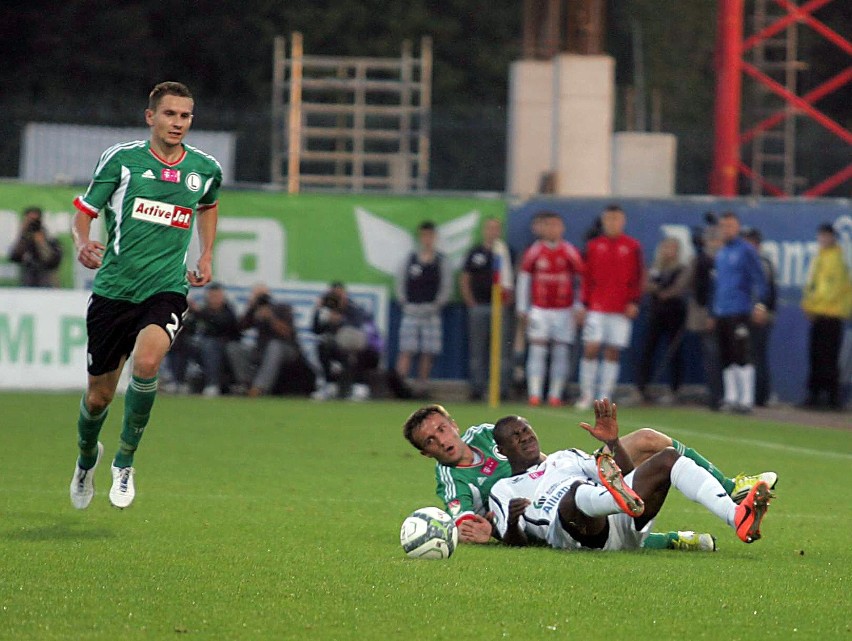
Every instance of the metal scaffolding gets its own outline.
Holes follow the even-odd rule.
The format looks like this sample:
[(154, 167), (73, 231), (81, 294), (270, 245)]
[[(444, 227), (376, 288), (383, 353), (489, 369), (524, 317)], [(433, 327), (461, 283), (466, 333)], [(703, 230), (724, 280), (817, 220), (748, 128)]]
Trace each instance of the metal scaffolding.
[(272, 145), (271, 180), (275, 185), (287, 185), (288, 192), (297, 193), (304, 187), (337, 189), (355, 191), (373, 190), (399, 192), (427, 190), (429, 173), (432, 57), (431, 38), (421, 39), (420, 58), (413, 57), (411, 41), (404, 41), (400, 58), (304, 55), (301, 33), (293, 33), (289, 58), (284, 37), (276, 37), (273, 64)]
[[(852, 43), (812, 15), (833, 0), (809, 0), (800, 6), (791, 0), (771, 0), (771, 4), (783, 10), (772, 17), (768, 12), (769, 0), (756, 0), (755, 33), (745, 38), (743, 21), (745, 0), (719, 0), (719, 14), (717, 48), (717, 85), (715, 115), (714, 167), (711, 177), (711, 193), (724, 196), (737, 196), (740, 175), (751, 181), (752, 193), (785, 197), (795, 195), (802, 184), (795, 171), (795, 117), (808, 117), (847, 144), (852, 146), (852, 132), (815, 107), (816, 102), (852, 81), (852, 66), (848, 66), (801, 97), (796, 91), (796, 73), (804, 67), (796, 58), (797, 36), (795, 31), (798, 25), (805, 25), (852, 58)], [(762, 87), (761, 91), (776, 97), (780, 105), (745, 131), (740, 131), (741, 90), (743, 73)], [(799, 195), (820, 196), (827, 194), (852, 178), (852, 162), (817, 184), (805, 188)], [(753, 152), (751, 167), (740, 159), (740, 147), (751, 143)], [(769, 49), (782, 50), (784, 55), (769, 57)], [(782, 77), (773, 77), (773, 72), (780, 72)]]

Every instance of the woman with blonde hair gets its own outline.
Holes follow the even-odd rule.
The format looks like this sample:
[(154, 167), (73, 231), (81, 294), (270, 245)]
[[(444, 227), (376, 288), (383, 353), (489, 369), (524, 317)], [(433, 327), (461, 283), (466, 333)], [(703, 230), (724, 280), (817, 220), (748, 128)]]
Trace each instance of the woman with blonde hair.
[(689, 273), (681, 259), (681, 245), (679, 239), (672, 237), (666, 237), (657, 244), (653, 265), (648, 271), (644, 290), (650, 297), (650, 310), (647, 336), (638, 372), (637, 386), (645, 401), (653, 400), (646, 387), (652, 382), (655, 362), (655, 355), (659, 344), (666, 338), (668, 347), (664, 357), (671, 369), (670, 387), (672, 393), (661, 396), (659, 402), (672, 403), (681, 383), (681, 347), (686, 317), (686, 306), (685, 293), (688, 283)]

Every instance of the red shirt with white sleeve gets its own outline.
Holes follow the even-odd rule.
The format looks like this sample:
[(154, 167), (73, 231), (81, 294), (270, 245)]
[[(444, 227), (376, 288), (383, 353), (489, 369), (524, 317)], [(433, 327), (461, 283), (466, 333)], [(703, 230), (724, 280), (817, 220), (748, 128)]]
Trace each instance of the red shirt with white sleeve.
[(624, 314), (629, 303), (638, 304), (641, 298), (644, 274), (644, 266), (640, 242), (633, 238), (623, 234), (613, 238), (605, 235), (591, 239), (586, 245), (586, 270), (583, 282), (582, 300), (589, 311)]
[(574, 301), (574, 279), (583, 275), (584, 263), (581, 254), (570, 242), (562, 241), (555, 244), (537, 240), (524, 254), (519, 274), (518, 295), (518, 308), (523, 312), (529, 303), (538, 308), (551, 309), (559, 309), (570, 308)]

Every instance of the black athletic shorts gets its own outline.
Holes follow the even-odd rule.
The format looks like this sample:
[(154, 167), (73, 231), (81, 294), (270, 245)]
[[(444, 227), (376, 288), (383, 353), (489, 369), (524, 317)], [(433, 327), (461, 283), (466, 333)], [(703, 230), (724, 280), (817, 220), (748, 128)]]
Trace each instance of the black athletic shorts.
[(172, 342), (181, 328), (188, 305), (185, 295), (173, 292), (162, 292), (154, 295), (139, 303), (112, 299), (92, 294), (89, 301), (86, 320), (88, 337), (87, 357), (88, 373), (94, 377), (116, 370), (122, 359), (130, 355), (134, 347), (138, 333), (149, 325), (156, 325), (164, 329)]

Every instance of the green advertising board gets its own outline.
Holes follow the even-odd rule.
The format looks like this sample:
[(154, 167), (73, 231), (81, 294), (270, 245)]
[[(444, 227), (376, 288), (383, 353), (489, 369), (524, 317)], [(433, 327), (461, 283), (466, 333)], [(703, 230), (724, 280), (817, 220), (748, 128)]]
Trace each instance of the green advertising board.
[[(286, 281), (334, 281), (389, 286), (402, 259), (414, 245), (416, 227), (424, 220), (434, 221), (439, 228), (439, 245), (457, 267), (470, 246), (479, 240), (482, 220), (487, 217), (505, 218), (506, 204), (502, 199), (466, 197), (302, 194), (296, 195), (258, 191), (223, 190), (220, 202), (220, 223), (216, 253), (216, 278), (230, 284), (248, 285), (261, 280), (271, 284)], [(74, 213), (71, 202), (83, 187), (41, 186), (6, 183), (0, 185), (0, 246), (9, 247), (18, 231), (20, 213), (26, 206), (36, 205), (44, 208), (46, 227), (63, 241), (67, 252), (60, 272), (63, 286), (80, 285), (84, 275), (81, 267), (75, 267), (70, 237), (70, 224)], [(0, 267), (0, 283), (14, 284), (14, 268), (7, 262), (4, 250)]]

